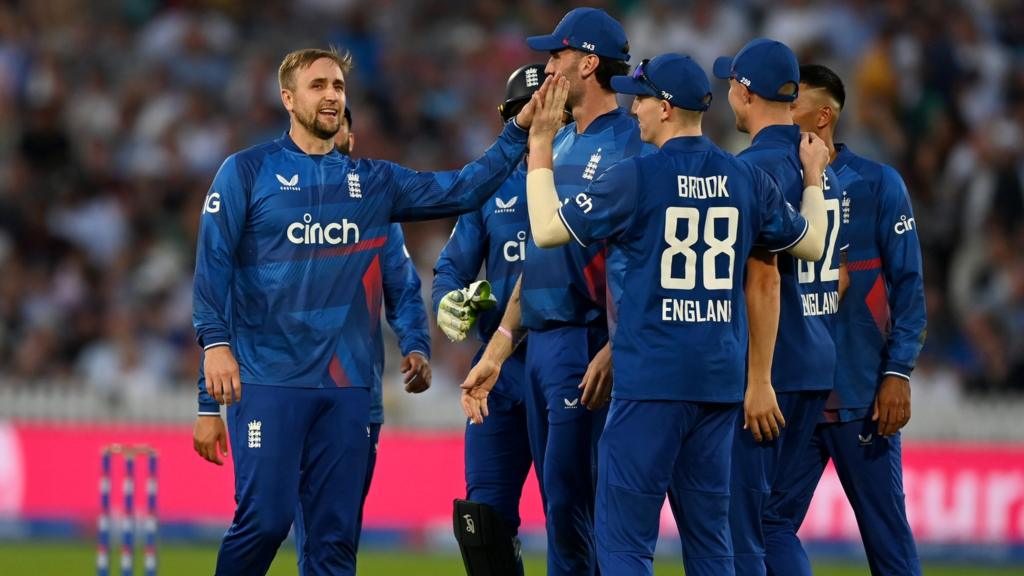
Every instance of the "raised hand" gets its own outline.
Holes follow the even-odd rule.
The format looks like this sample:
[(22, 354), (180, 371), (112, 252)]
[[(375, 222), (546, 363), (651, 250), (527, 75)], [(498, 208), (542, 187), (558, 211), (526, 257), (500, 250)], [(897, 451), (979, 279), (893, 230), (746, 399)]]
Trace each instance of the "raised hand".
[(530, 130), (530, 140), (552, 140), (564, 123), (564, 111), (569, 89), (569, 80), (559, 73), (547, 79), (545, 84), (551, 83), (547, 90), (541, 89), (532, 96), (531, 103), (536, 107), (534, 113)]
[(537, 96), (545, 94), (549, 88), (552, 82), (552, 76), (547, 76), (541, 86), (517, 115), (514, 120), (521, 128), (530, 130), (537, 108)]

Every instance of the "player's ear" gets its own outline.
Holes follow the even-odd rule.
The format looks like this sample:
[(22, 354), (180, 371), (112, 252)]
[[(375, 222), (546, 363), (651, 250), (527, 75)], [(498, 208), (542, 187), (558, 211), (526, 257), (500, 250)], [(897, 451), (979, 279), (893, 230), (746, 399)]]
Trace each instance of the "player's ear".
[(741, 88), (742, 101), (746, 104), (751, 104), (754, 98), (754, 94), (747, 86), (740, 84)]
[(587, 53), (578, 61), (578, 73), (581, 78), (586, 78), (592, 74), (594, 74), (598, 66), (600, 61), (598, 56), (593, 54)]
[(821, 107), (820, 114), (819, 112), (818, 128), (825, 128), (832, 124), (834, 120), (835, 112), (831, 106), (826, 105)]
[(294, 109), (294, 96), (290, 90), (281, 87), (280, 93), (282, 102), (285, 108), (290, 112)]
[(672, 105), (666, 100), (659, 100), (661, 108), (661, 119), (663, 122), (671, 119), (672, 115)]

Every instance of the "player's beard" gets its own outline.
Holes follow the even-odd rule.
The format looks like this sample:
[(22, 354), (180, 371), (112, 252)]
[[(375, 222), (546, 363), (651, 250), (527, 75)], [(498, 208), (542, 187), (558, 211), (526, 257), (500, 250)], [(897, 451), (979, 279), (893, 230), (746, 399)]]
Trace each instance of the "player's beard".
[(570, 82), (569, 90), (567, 96), (565, 106), (570, 111), (574, 109), (580, 102), (582, 98), (581, 90), (579, 88), (579, 79), (577, 78)]
[(328, 140), (333, 138), (340, 129), (340, 110), (332, 126), (327, 125), (321, 119), (318, 112), (321, 107), (319, 105), (309, 110), (295, 109), (296, 118), (301, 126), (318, 138), (322, 140)]

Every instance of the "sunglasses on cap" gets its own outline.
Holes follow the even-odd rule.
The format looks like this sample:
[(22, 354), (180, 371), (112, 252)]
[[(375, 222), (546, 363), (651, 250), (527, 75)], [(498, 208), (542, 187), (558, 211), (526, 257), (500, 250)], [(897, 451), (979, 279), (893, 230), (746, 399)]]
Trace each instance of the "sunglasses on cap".
[(643, 59), (636, 67), (633, 72), (632, 77), (651, 90), (655, 95), (660, 95), (661, 99), (668, 100), (672, 100), (672, 94), (660, 88), (650, 79), (645, 70), (651, 59)]

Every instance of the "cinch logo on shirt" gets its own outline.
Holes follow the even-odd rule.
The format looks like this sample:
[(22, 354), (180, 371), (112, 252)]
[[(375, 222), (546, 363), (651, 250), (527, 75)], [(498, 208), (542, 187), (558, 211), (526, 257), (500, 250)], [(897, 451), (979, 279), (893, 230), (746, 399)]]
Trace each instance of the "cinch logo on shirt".
[(527, 232), (523, 231), (519, 231), (516, 235), (517, 240), (511, 240), (504, 243), (503, 248), (503, 253), (505, 260), (511, 263), (525, 260)]
[(281, 174), (275, 174), (276, 178), (281, 185), (280, 189), (283, 190), (298, 191), (301, 189), (298, 185), (299, 178), (297, 173), (289, 179), (284, 178)]
[(248, 423), (248, 448), (261, 448), (261, 432), (262, 422), (258, 420), (253, 420)]
[(291, 243), (299, 245), (320, 244), (329, 244), (333, 245), (355, 243), (359, 243), (360, 233), (358, 225), (345, 219), (325, 225), (318, 223), (312, 223), (312, 214), (306, 213), (303, 217), (303, 222), (296, 222), (289, 225), (286, 232), (286, 236)]
[(899, 235), (909, 232), (914, 230), (915, 222), (915, 218), (909, 218), (905, 215), (901, 215), (900, 221), (896, 223), (894, 227), (894, 231)]
[(518, 200), (518, 196), (515, 196), (507, 201), (503, 201), (500, 197), (495, 197), (495, 204), (496, 206), (495, 213), (515, 213), (515, 206)]

